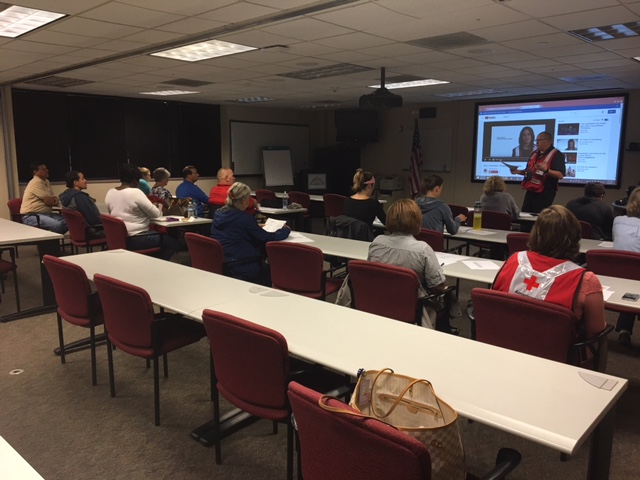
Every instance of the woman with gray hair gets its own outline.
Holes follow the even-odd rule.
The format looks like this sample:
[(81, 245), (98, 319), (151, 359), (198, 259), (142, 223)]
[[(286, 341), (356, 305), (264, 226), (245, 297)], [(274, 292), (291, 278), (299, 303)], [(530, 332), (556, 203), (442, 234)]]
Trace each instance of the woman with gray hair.
[(150, 194), (158, 197), (166, 202), (171, 199), (172, 195), (170, 191), (166, 187), (170, 178), (170, 171), (162, 167), (156, 168), (153, 173), (153, 178), (155, 182), (154, 186), (151, 190)]
[(263, 266), (264, 246), (267, 242), (283, 240), (289, 236), (290, 230), (287, 226), (272, 233), (260, 228), (254, 217), (244, 212), (249, 205), (251, 198), (249, 187), (242, 182), (235, 182), (229, 189), (225, 205), (216, 212), (212, 223), (211, 237), (222, 243), (227, 273), (232, 277), (252, 282), (270, 285), (270, 280)]

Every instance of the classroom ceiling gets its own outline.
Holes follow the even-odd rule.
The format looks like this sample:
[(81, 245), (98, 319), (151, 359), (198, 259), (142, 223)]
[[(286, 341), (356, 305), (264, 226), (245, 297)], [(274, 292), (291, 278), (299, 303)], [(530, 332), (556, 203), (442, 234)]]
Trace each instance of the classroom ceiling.
[[(571, 35), (569, 31), (624, 23), (640, 30), (640, 0), (195, 0), (17, 0), (13, 4), (63, 13), (67, 16), (16, 39), (0, 37), (0, 84), (29, 89), (147, 98), (139, 92), (173, 89), (194, 90), (196, 94), (160, 98), (199, 103), (237, 104), (236, 99), (262, 96), (273, 100), (252, 105), (282, 108), (330, 108), (357, 107), (359, 96), (375, 91), (367, 86), (379, 83), (380, 67), (386, 67), (387, 84), (399, 79), (431, 78), (451, 82), (447, 84), (393, 90), (404, 98), (405, 105), (448, 101), (463, 98), (476, 99), (640, 88), (640, 50), (640, 36), (590, 42)], [(215, 38), (258, 48), (252, 51), (193, 63), (149, 55), (160, 50)], [(360, 70), (346, 74), (343, 68)]]

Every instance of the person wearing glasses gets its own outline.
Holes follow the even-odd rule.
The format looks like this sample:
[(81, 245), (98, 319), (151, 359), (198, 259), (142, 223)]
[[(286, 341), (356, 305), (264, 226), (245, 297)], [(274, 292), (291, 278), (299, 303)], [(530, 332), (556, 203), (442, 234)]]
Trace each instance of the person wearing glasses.
[(565, 158), (563, 154), (554, 147), (552, 134), (546, 131), (538, 134), (536, 140), (536, 148), (529, 158), (526, 168), (522, 170), (511, 168), (511, 173), (524, 175), (524, 179), (521, 184), (526, 191), (522, 207), (523, 212), (539, 213), (544, 209), (552, 205), (555, 198), (559, 180), (566, 176)]

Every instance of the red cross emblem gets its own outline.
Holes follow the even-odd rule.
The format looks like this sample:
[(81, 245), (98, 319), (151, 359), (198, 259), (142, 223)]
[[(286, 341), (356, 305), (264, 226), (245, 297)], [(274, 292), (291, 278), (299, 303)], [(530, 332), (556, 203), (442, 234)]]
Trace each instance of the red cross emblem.
[(531, 278), (528, 278), (523, 281), (527, 286), (527, 291), (530, 291), (540, 286), (541, 285), (537, 282), (537, 278), (534, 274)]

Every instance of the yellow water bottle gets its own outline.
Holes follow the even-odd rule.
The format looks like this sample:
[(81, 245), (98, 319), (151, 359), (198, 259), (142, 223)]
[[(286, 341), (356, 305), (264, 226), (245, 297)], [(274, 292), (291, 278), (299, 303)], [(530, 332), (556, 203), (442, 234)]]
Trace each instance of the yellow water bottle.
[(480, 230), (482, 227), (482, 205), (480, 201), (476, 201), (474, 205), (473, 220), (473, 229), (476, 230)]

